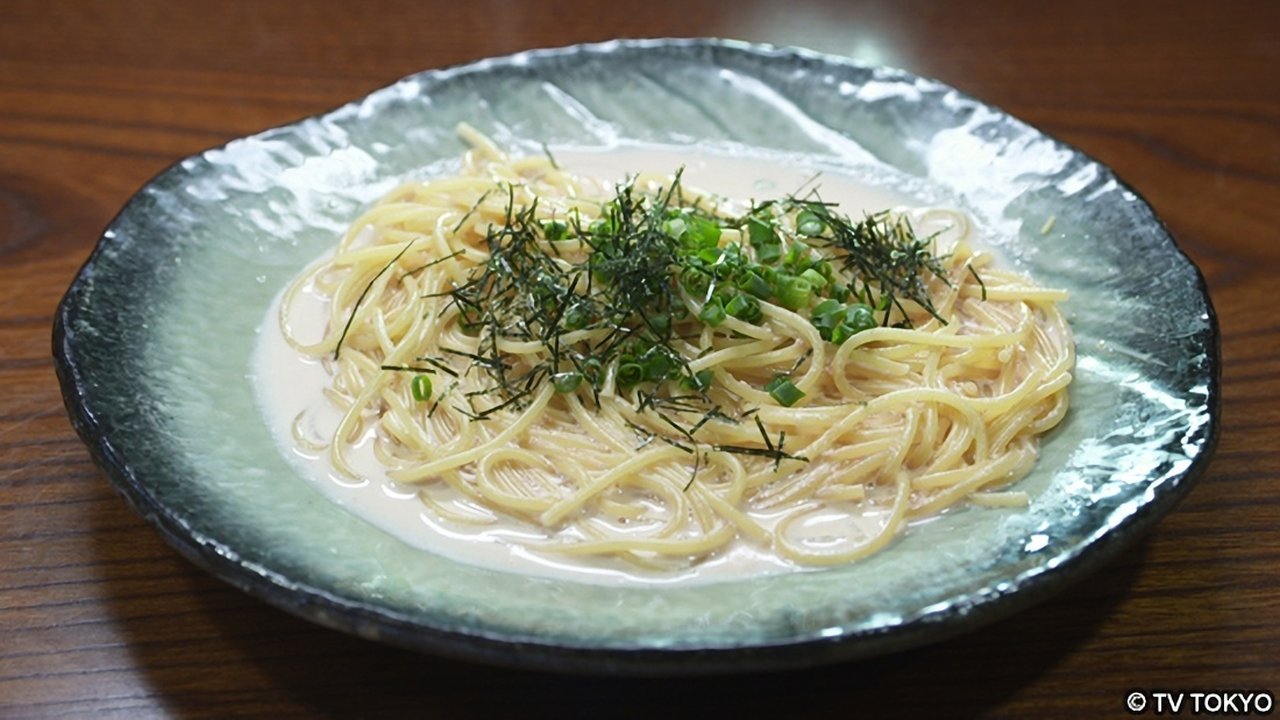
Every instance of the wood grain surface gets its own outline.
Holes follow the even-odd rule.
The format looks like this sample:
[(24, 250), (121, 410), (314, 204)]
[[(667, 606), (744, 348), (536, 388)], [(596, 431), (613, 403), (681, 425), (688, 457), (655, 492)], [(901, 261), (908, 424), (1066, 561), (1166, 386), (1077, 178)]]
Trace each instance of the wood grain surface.
[[(0, 4), (0, 717), (653, 717), (690, 715), (804, 717), (1121, 717), (1129, 690), (1280, 690), (1280, 327), (1274, 295), (1280, 263), (1280, 5), (1270, 2), (790, 2), (607, 1), (574, 3), (440, 2), (223, 2), (6, 0)], [(317, 627), (274, 610), (201, 572), (178, 556), (108, 487), (67, 421), (52, 367), (49, 334), (55, 305), (107, 222), (141, 184), (176, 160), (230, 139), (329, 109), (413, 72), (536, 47), (643, 36), (717, 36), (808, 47), (932, 75), (1006, 110), (1101, 159), (1144, 194), (1206, 276), (1221, 320), (1224, 373), (1221, 443), (1207, 472), (1185, 501), (1142, 542), (1090, 577), (1033, 609), (964, 637), (874, 661), (764, 676), (653, 680), (591, 679), (492, 669), (388, 648)]]

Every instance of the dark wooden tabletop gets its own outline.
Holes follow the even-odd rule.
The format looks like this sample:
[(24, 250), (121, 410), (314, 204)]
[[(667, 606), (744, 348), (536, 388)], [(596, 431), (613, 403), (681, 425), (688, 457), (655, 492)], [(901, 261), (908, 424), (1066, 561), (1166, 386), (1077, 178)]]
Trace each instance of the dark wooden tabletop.
[[(223, 2), (6, 0), (0, 7), (0, 717), (656, 717), (697, 714), (798, 717), (859, 716), (1121, 717), (1129, 691), (1280, 691), (1280, 317), (1275, 291), (1280, 270), (1280, 4), (1273, 1), (876, 2), (602, 0), (598, 2)], [(244, 595), (185, 562), (113, 492), (74, 433), (63, 410), (49, 351), (55, 304), (114, 213), (148, 179), (176, 160), (233, 138), (334, 107), (416, 71), (537, 47), (643, 36), (717, 36), (808, 47), (936, 77), (1018, 116), (1100, 159), (1144, 194), (1206, 276), (1221, 320), (1224, 373), (1221, 442), (1207, 472), (1184, 502), (1146, 538), (1090, 577), (1037, 607), (963, 637), (882, 659), (767, 676), (653, 680), (591, 679), (487, 668), (393, 649), (313, 626)]]

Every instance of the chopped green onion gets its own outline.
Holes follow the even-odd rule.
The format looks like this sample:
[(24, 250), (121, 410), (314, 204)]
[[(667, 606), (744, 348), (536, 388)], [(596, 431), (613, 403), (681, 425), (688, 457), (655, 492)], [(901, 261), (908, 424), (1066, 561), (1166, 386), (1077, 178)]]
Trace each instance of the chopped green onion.
[(745, 321), (754, 323), (762, 317), (762, 313), (757, 300), (751, 296), (743, 294), (737, 294), (725, 306), (726, 313), (731, 316)]
[(703, 269), (695, 267), (688, 267), (680, 272), (680, 282), (690, 294), (696, 296), (703, 295), (710, 286), (711, 278)]
[(757, 259), (762, 263), (775, 263), (782, 255), (781, 244), (776, 242), (771, 244), (760, 246), (757, 250)]
[(617, 371), (617, 384), (620, 388), (625, 390), (638, 384), (643, 380), (645, 373), (644, 369), (639, 363), (632, 362), (620, 364)]
[(762, 299), (768, 299), (773, 293), (773, 289), (768, 281), (754, 270), (746, 270), (737, 280), (737, 284), (739, 288), (756, 296)]
[(778, 244), (778, 240), (772, 223), (757, 216), (751, 216), (747, 221), (748, 233), (751, 244), (758, 250), (765, 246)]
[(569, 331), (581, 329), (587, 325), (590, 320), (590, 311), (585, 307), (579, 304), (575, 304), (565, 311), (562, 321), (564, 328)]
[(807, 268), (809, 264), (807, 254), (804, 247), (799, 243), (793, 243), (789, 248), (784, 260), (782, 263), (792, 270), (798, 271)]
[(844, 323), (854, 329), (854, 332), (859, 332), (877, 327), (877, 323), (872, 310), (869, 306), (858, 303), (849, 306), (845, 312)]
[(430, 399), (432, 392), (432, 383), (430, 377), (424, 374), (414, 375), (414, 377), (411, 382), (411, 394), (415, 401), (420, 402), (424, 402)]
[(671, 315), (652, 315), (647, 318), (647, 322), (654, 331), (660, 333), (665, 333), (670, 327), (672, 319)]
[(714, 378), (714, 371), (710, 369), (706, 369), (686, 377), (682, 382), (682, 386), (690, 390), (703, 391), (709, 388)]
[(684, 218), (678, 216), (664, 221), (662, 228), (665, 233), (672, 238), (679, 240), (685, 235), (689, 228)]
[(651, 381), (658, 381), (667, 378), (676, 363), (656, 346), (643, 353), (640, 359), (640, 364), (643, 369), (644, 380)]
[(568, 231), (568, 224), (559, 220), (551, 220), (542, 223), (542, 227), (544, 236), (547, 240), (555, 241), (564, 239), (567, 235)]
[(805, 393), (797, 388), (791, 380), (786, 375), (778, 375), (766, 385), (765, 389), (775, 401), (786, 407), (790, 407), (804, 397)]
[(600, 217), (591, 222), (588, 228), (589, 232), (598, 236), (610, 236), (614, 231), (614, 224), (611, 218)]
[(850, 337), (856, 333), (856, 330), (848, 324), (841, 322), (829, 330), (829, 340), (837, 345), (841, 344)]
[(727, 316), (725, 309), (719, 298), (713, 298), (703, 306), (698, 316), (703, 323), (713, 327), (716, 327), (723, 323)]
[(579, 367), (585, 377), (594, 388), (599, 388), (602, 364), (598, 358), (591, 357), (584, 360)]
[[(489, 260), (450, 293), (465, 333), (482, 336), (474, 354), (447, 350), (468, 357), (494, 381), (475, 394), (495, 392), (504, 402), (480, 413), (481, 419), (505, 408), (525, 406), (539, 383), (549, 383), (560, 393), (603, 392), (606, 378), (621, 392), (640, 387), (637, 410), (651, 409), (698, 447), (693, 435), (706, 421), (723, 418), (707, 391), (716, 376), (711, 370), (692, 372), (684, 352), (687, 338), (704, 328), (725, 325), (729, 317), (752, 323), (762, 322), (766, 300), (806, 315), (824, 340), (838, 343), (875, 326), (899, 300), (912, 300), (933, 312), (925, 284), (930, 274), (943, 278), (942, 267), (929, 251), (931, 238), (916, 237), (907, 223), (886, 212), (855, 221), (838, 214), (821, 201), (789, 198), (756, 204), (743, 216), (731, 217), (680, 196), (679, 173), (671, 186), (655, 195), (626, 184), (590, 221), (577, 211), (539, 216), (536, 204), (518, 208), (509, 184), (506, 224), (486, 232)], [(546, 359), (525, 370), (506, 362), (501, 342), (540, 343)], [(790, 406), (807, 397), (786, 375), (769, 382), (766, 390), (779, 405)], [(757, 417), (766, 449), (711, 445), (746, 454), (764, 454), (777, 460), (794, 457), (781, 451), (786, 434), (779, 434), (776, 448)], [(422, 377), (411, 382), (415, 399), (431, 398), (430, 378)], [(582, 243), (581, 256), (563, 254), (563, 239)], [(695, 314), (702, 324), (694, 328), (687, 298), (703, 303)], [(686, 429), (682, 418), (701, 409), (703, 419)], [(592, 328), (591, 338), (578, 337), (585, 328)], [(405, 366), (412, 373), (435, 371)], [(726, 230), (733, 239), (722, 244)]]
[(811, 311), (811, 317), (816, 321), (820, 318), (828, 317), (845, 311), (844, 307), (838, 300), (832, 299), (827, 299), (817, 304)]
[(835, 311), (820, 315), (815, 313), (811, 321), (814, 327), (818, 329), (821, 337), (825, 340), (832, 341), (834, 329), (842, 323), (843, 319), (843, 308), (842, 306)]
[(705, 249), (715, 249), (719, 242), (722, 231), (721, 226), (714, 221), (705, 218), (693, 217), (691, 221), (691, 226), (688, 233), (699, 247)]
[(552, 379), (555, 390), (560, 393), (571, 393), (581, 384), (583, 377), (581, 373), (576, 371), (568, 371), (554, 374)]
[(811, 267), (800, 274), (800, 278), (809, 283), (812, 288), (821, 289), (827, 285), (827, 278), (823, 276), (821, 272)]
[(797, 214), (796, 220), (797, 232), (802, 235), (809, 237), (815, 237), (820, 236), (827, 226), (816, 214), (809, 210), (804, 210)]
[(776, 289), (779, 304), (791, 310), (799, 310), (809, 303), (812, 293), (812, 286), (804, 279), (792, 276), (784, 276), (780, 281)]

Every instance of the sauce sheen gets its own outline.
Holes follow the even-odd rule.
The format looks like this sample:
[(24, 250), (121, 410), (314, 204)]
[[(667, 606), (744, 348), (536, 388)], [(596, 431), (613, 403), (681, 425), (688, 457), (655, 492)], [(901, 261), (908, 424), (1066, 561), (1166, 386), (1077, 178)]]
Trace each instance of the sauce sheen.
[[(323, 395), (331, 380), (320, 360), (301, 355), (286, 342), (279, 325), (280, 299), (277, 295), (260, 328), (251, 371), (257, 396), (271, 433), (293, 467), (330, 500), (409, 545), (462, 562), (498, 570), (602, 584), (640, 585), (701, 583), (735, 580), (803, 569), (765, 549), (738, 540), (725, 552), (690, 568), (668, 572), (648, 571), (611, 559), (564, 557), (529, 549), (525, 544), (546, 537), (545, 531), (531, 524), (508, 518), (486, 525), (467, 525), (433, 517), (418, 498), (419, 488), (392, 481), (372, 452), (373, 436), (363, 438), (350, 458), (361, 477), (353, 479), (334, 469), (321, 445), (330, 437), (342, 414)], [(818, 175), (812, 167), (792, 167), (777, 159), (732, 157), (656, 147), (618, 149), (605, 152), (555, 152), (556, 163), (572, 173), (600, 180), (602, 193), (611, 193), (615, 184), (640, 171), (668, 174), (683, 166), (685, 186), (740, 201), (773, 199), (816, 186), (824, 201), (838, 203), (840, 212), (852, 217), (893, 207), (902, 208), (916, 204), (903, 195), (826, 172)], [(323, 335), (329, 302), (304, 288), (290, 312), (292, 334), (303, 342), (316, 342)], [(873, 511), (854, 521), (870, 534), (881, 523)], [(749, 511), (757, 521), (770, 526), (779, 518)], [(851, 531), (847, 526), (838, 529), (813, 527), (814, 534)], [(927, 227), (921, 232), (945, 231), (939, 245), (946, 247), (945, 227)], [(306, 442), (298, 443), (294, 436), (295, 420)]]

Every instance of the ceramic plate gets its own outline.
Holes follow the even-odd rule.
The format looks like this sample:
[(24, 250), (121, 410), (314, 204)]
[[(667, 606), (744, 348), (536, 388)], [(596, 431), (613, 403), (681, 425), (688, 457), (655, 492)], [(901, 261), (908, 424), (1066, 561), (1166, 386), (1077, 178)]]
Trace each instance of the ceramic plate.
[[(71, 418), (99, 465), (132, 506), (189, 559), (256, 597), (318, 623), (393, 644), (489, 662), (583, 672), (684, 673), (795, 667), (890, 652), (965, 631), (1029, 605), (1104, 562), (1170, 510), (1204, 469), (1217, 435), (1218, 359), (1216, 323), (1202, 278), (1146, 203), (1104, 166), (1014, 118), (934, 80), (803, 51), (693, 40), (626, 41), (526, 53), (412, 76), (329, 113), (258, 134), (180, 161), (142, 188), (110, 225), (59, 307), (54, 342), (57, 368)], [(883, 553), (846, 567), (685, 588), (608, 587), (480, 569), (412, 548), (332, 504), (294, 471), (268, 433), (247, 376), (257, 328), (273, 295), (371, 202), (399, 181), (447, 171), (464, 149), (454, 127), (465, 120), (515, 152), (655, 143), (730, 152), (747, 149), (788, 154), (856, 174), (872, 166), (903, 192), (965, 208), (990, 230), (996, 250), (1043, 285), (1066, 288), (1079, 357), (1069, 417), (1046, 441), (1036, 470), (1019, 486), (1032, 494), (1029, 508), (957, 510), (913, 529)]]

